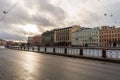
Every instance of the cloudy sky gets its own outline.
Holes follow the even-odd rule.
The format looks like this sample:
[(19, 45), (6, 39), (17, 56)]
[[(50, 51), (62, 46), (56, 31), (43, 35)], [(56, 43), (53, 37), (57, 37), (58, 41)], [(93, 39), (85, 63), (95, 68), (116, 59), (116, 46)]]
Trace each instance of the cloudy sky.
[(103, 25), (108, 25), (112, 26), (114, 25), (118, 27), (120, 26), (120, 12), (119, 14), (120, 8), (120, 0), (0, 0), (0, 37), (1, 39), (19, 41), (26, 41), (28, 36), (30, 36), (40, 34), (45, 31), (48, 30), (56, 28), (66, 27), (70, 25), (80, 25), (86, 27), (97, 27)]

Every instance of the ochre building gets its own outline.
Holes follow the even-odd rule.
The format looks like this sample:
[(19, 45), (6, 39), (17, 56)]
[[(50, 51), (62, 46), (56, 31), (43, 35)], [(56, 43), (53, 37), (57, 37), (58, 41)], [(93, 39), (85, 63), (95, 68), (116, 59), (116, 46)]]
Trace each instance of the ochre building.
[(112, 27), (106, 26), (102, 26), (100, 30), (99, 31), (99, 40), (100, 38), (99, 42), (101, 47), (119, 47), (120, 45), (120, 28), (115, 28), (114, 26)]

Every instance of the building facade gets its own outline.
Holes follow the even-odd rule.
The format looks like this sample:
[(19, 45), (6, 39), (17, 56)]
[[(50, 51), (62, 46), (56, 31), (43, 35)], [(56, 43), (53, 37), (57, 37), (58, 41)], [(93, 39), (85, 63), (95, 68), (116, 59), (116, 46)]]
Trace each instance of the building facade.
[(0, 46), (6, 46), (6, 42), (7, 43), (5, 40), (0, 39)]
[(27, 44), (28, 46), (32, 46), (33, 42), (33, 37), (28, 37)]
[(71, 46), (71, 33), (79, 29), (81, 27), (77, 25), (73, 25), (75, 26), (65, 27), (67, 28), (56, 29), (55, 31), (54, 38), (55, 46)]
[(72, 42), (72, 46), (79, 46), (83, 47), (84, 45), (84, 47), (91, 46), (96, 47), (94, 46), (99, 46), (99, 28), (83, 28), (85, 27), (81, 28), (75, 32), (73, 32), (71, 36), (73, 36), (71, 38)]
[(7, 41), (6, 43), (6, 47), (15, 46), (20, 46), (20, 43), (19, 42)]
[(115, 47), (119, 46), (120, 48), (120, 28), (115, 28), (114, 26), (112, 27), (106, 26), (102, 26), (99, 32), (100, 44), (101, 47)]
[(42, 40), (42, 46), (54, 46), (54, 30), (50, 30), (52, 31), (48, 31), (44, 32), (41, 36)]
[(32, 39), (32, 44), (35, 46), (41, 46), (42, 41), (41, 36), (42, 35), (35, 35), (37, 36), (33, 36)]

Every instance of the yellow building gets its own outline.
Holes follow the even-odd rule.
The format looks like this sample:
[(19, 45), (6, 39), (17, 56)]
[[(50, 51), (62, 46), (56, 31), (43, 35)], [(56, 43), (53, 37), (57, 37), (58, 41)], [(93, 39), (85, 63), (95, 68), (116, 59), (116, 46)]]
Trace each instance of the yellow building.
[(73, 25), (75, 26), (65, 27), (67, 28), (56, 29), (54, 35), (54, 40), (55, 46), (71, 46), (71, 36), (72, 32), (73, 32), (79, 29), (81, 27), (77, 25)]

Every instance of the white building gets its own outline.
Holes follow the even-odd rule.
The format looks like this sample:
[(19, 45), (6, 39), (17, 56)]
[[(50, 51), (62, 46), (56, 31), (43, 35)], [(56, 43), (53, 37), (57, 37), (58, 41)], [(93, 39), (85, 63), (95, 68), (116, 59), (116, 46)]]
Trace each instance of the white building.
[(72, 33), (71, 37), (72, 45), (73, 46), (99, 46), (99, 28), (81, 28), (77, 31)]

